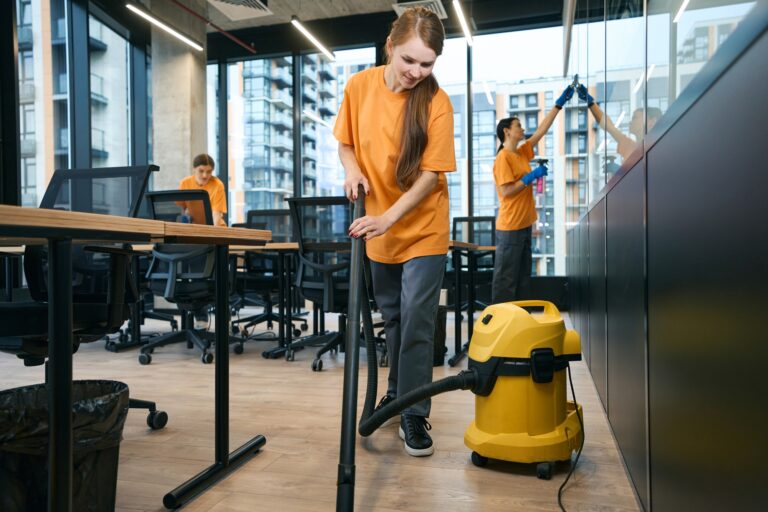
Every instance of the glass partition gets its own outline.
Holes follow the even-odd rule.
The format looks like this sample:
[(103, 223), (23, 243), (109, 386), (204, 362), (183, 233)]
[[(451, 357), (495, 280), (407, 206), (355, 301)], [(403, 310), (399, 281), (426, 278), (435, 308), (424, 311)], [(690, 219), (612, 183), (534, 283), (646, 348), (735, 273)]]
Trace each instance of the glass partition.
[(91, 127), (91, 157), (92, 167), (111, 167), (130, 164), (130, 124), (129, 69), (129, 44), (127, 40), (92, 16), (89, 16), (90, 95)]
[(447, 179), (449, 190), (450, 211), (451, 226), (454, 217), (467, 216), (469, 212), (469, 204), (467, 192), (469, 188), (468, 176), (469, 168), (468, 164), (467, 115), (466, 87), (467, 77), (467, 53), (466, 40), (462, 38), (454, 38), (445, 40), (442, 54), (436, 61), (433, 72), (440, 86), (449, 95), (454, 111), (454, 147), (457, 167), (455, 172), (447, 173)]
[(338, 156), (338, 144), (333, 134), (335, 119), (342, 101), (345, 86), (351, 75), (375, 65), (375, 47), (368, 47), (357, 49), (335, 51), (336, 62), (330, 62), (321, 54), (302, 55), (302, 110), (301, 114), (302, 142), (302, 195), (307, 197), (314, 196), (333, 196), (344, 195), (343, 186), (345, 173)]
[[(493, 165), (499, 144), (495, 133), (496, 125), (501, 118), (518, 116), (527, 135), (533, 134), (546, 114), (554, 105), (554, 101), (571, 81), (562, 78), (562, 27), (548, 28), (479, 36), (474, 39), (473, 52), (473, 187), (474, 201), (473, 216), (496, 216), (499, 203), (493, 175)], [(565, 229), (566, 213), (566, 167), (586, 155), (586, 118), (575, 97), (558, 116), (546, 135), (534, 146), (533, 168), (546, 159), (550, 174), (534, 190), (538, 219), (532, 231), (533, 275), (564, 274), (566, 249)], [(499, 65), (499, 53), (505, 51), (515, 54), (514, 65)]]
[(713, 56), (726, 39), (735, 31), (739, 24), (755, 6), (757, 2), (746, 2), (691, 0), (648, 0), (648, 32), (654, 36), (648, 38), (648, 66), (655, 71), (648, 83), (648, 101), (647, 130), (651, 130), (657, 121), (674, 101), (686, 88), (694, 77)]
[(293, 72), (291, 55), (266, 59), (258, 59), (236, 62), (228, 64), (227, 119), (227, 138), (229, 161), (229, 193), (230, 223), (245, 223), (247, 211), (263, 209), (286, 209), (285, 197), (293, 197), (294, 168), (293, 163)]

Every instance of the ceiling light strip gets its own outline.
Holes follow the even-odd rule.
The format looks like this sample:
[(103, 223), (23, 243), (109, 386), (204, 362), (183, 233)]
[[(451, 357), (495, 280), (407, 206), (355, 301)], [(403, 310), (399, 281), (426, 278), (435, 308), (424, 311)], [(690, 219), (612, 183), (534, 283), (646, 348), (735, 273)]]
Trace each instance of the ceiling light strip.
[(183, 35), (177, 31), (136, 6), (132, 4), (126, 4), (126, 7), (133, 12), (151, 23), (161, 29), (177, 38), (196, 50), (199, 51), (203, 51), (203, 47), (199, 44)]

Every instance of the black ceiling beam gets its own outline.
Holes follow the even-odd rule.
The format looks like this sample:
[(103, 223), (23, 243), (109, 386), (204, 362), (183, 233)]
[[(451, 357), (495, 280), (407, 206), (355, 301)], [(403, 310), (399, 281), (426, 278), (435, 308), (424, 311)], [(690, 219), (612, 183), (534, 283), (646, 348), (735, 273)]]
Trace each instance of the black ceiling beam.
[[(540, 0), (533, 2), (524, 2), (508, 0), (477, 0), (464, 3), (465, 14), (474, 22), (473, 32), (479, 34), (555, 26), (562, 23), (562, 0)], [(391, 24), (396, 18), (396, 13), (392, 10), (383, 12), (322, 19), (301, 22), (328, 48), (347, 48), (378, 44), (385, 40)], [(315, 47), (289, 23), (234, 30), (229, 32), (255, 48), (258, 56), (315, 51)], [(212, 61), (254, 57), (218, 32), (208, 33), (207, 42), (208, 59)], [(462, 32), (449, 1), (445, 2), (448, 19), (443, 20), (448, 38), (460, 36)]]

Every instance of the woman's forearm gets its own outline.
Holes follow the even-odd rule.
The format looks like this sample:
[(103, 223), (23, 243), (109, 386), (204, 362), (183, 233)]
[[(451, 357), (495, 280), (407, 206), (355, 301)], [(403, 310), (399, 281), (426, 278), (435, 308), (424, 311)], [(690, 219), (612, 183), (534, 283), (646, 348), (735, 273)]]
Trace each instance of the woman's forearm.
[(415, 207), (433, 190), (438, 181), (438, 173), (431, 171), (422, 171), (417, 179), (413, 184), (384, 214), (390, 222), (390, 224), (394, 224)]

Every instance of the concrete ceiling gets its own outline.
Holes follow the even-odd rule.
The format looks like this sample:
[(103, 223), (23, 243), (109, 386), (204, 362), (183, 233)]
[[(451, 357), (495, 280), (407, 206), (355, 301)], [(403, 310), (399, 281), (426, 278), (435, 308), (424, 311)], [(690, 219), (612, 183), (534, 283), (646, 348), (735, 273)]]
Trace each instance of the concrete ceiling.
[[(228, 18), (211, 3), (207, 3), (208, 18), (215, 24), (225, 30), (230, 31), (245, 28), (290, 23), (291, 16), (296, 15), (303, 21), (313, 20), (389, 11), (393, 13), (392, 4), (398, 0), (268, 0), (268, 8), (273, 14), (234, 21)], [(214, 31), (209, 26), (208, 31)]]

